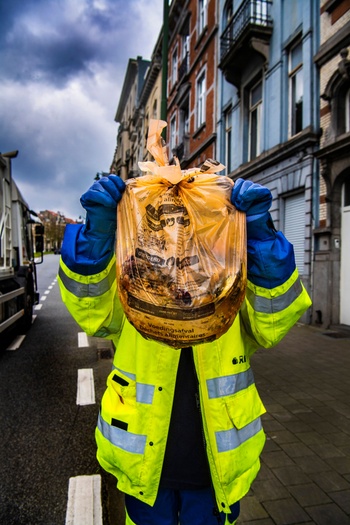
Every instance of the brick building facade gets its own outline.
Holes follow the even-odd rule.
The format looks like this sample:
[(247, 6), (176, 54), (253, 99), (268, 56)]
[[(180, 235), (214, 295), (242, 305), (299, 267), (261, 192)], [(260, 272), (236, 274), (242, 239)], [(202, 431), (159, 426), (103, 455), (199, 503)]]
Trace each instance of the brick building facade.
[(322, 0), (320, 6), (321, 28), (321, 40), (319, 50), (315, 57), (315, 62), (319, 68), (321, 105), (320, 106), (320, 124), (322, 132), (320, 140), (320, 149), (316, 156), (319, 160), (320, 166), (319, 184), (316, 188), (314, 205), (315, 225), (314, 232), (315, 244), (313, 300), (314, 304), (315, 322), (325, 327), (342, 324), (350, 326), (350, 278), (348, 270), (350, 261), (350, 58), (350, 0)]

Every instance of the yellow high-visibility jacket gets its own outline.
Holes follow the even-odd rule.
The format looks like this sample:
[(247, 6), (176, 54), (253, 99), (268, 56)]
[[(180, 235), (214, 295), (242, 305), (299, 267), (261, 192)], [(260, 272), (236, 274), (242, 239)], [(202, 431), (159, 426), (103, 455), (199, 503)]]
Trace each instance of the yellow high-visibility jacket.
[[(62, 251), (59, 274), (59, 282), (63, 300), (76, 321), (88, 335), (113, 339), (116, 348), (113, 366), (102, 401), (96, 432), (98, 460), (104, 469), (116, 476), (120, 490), (152, 505), (156, 499), (162, 468), (171, 414), (178, 365), (181, 352), (190, 350), (178, 350), (142, 337), (125, 318), (118, 296), (115, 271), (116, 264), (114, 255), (104, 269), (98, 266), (97, 271), (74, 271), (72, 261), (74, 256)], [(245, 495), (258, 472), (260, 464), (259, 459), (265, 440), (260, 417), (265, 411), (256, 388), (249, 360), (258, 347), (271, 347), (279, 342), (312, 303), (300, 280), (293, 261), (293, 269), (283, 283), (271, 288), (256, 285), (249, 279), (245, 301), (233, 324), (226, 334), (214, 342), (197, 345), (192, 348), (199, 384), (200, 406), (207, 453), (213, 485), (219, 511), (229, 512), (229, 507)]]

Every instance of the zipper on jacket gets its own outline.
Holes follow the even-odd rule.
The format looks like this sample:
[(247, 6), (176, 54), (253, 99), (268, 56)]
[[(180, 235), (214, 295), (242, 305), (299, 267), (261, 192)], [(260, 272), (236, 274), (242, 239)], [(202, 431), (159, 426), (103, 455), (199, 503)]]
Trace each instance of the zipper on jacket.
[(207, 451), (207, 443), (205, 437), (204, 429), (203, 425), (202, 412), (200, 403), (199, 390), (199, 383), (196, 369), (194, 361), (193, 348), (192, 349), (192, 362), (195, 376), (196, 380), (196, 389), (195, 396), (196, 406), (198, 410), (199, 414), (201, 433), (203, 441), (208, 470), (209, 471), (210, 483), (213, 501), (213, 514), (217, 519), (219, 525), (223, 524), (222, 523), (220, 512), (217, 505), (215, 492), (213, 483), (211, 475), (210, 466)]

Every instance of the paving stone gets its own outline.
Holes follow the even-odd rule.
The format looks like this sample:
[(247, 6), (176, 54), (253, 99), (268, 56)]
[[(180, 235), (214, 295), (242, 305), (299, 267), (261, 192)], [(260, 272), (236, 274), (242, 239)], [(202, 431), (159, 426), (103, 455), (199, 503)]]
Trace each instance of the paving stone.
[(266, 432), (277, 431), (281, 431), (285, 430), (284, 426), (273, 418), (273, 419), (266, 421), (263, 423), (263, 427), (265, 431)]
[(268, 437), (265, 443), (264, 450), (265, 454), (266, 452), (277, 451), (281, 451), (281, 447), (275, 441)]
[(310, 421), (309, 425), (314, 430), (319, 433), (324, 434), (330, 434), (335, 432), (334, 424), (325, 421), (315, 422)]
[(338, 447), (341, 452), (348, 457), (350, 457), (350, 444), (346, 445), (348, 446), (340, 446)]
[(274, 452), (269, 452), (263, 453), (263, 456), (264, 460), (268, 467), (272, 468), (285, 466), (286, 465), (292, 465), (294, 464), (293, 460), (289, 457), (282, 451), (272, 451)]
[(313, 431), (309, 432), (296, 433), (295, 435), (298, 439), (307, 445), (329, 443), (328, 439), (327, 439), (322, 435), (317, 432)]
[(299, 437), (296, 437), (292, 432), (285, 430), (283, 431), (271, 432), (269, 433), (269, 437), (274, 440), (279, 444), (286, 443), (290, 443), (299, 442)]
[(256, 498), (255, 496), (247, 496), (241, 500), (240, 519), (243, 522), (261, 519), (269, 517), (267, 513), (263, 507)]
[(274, 475), (286, 486), (296, 485), (310, 482), (310, 478), (305, 474), (301, 470), (298, 466), (286, 466), (288, 467), (277, 468), (273, 469)]
[(317, 525), (349, 525), (350, 520), (348, 516), (335, 504), (327, 504), (313, 507), (308, 507), (307, 511), (310, 515)]
[(329, 458), (341, 457), (345, 457), (345, 454), (341, 452), (339, 448), (335, 447), (333, 444), (329, 443), (322, 443), (318, 444), (311, 444), (310, 447), (317, 455), (324, 459)]
[(311, 473), (315, 473), (325, 471), (329, 471), (330, 469), (329, 465), (324, 461), (316, 456), (303, 456), (305, 457), (298, 458), (298, 466), (307, 474)]
[(296, 458), (315, 455), (313, 451), (303, 443), (288, 443), (286, 444), (281, 444), (281, 447), (288, 456), (292, 458)]
[(255, 496), (258, 501), (261, 502), (278, 499), (287, 498), (289, 495), (288, 491), (279, 480), (275, 478), (270, 478), (272, 479), (258, 481), (258, 480), (254, 483), (253, 490)]
[(299, 419), (295, 418), (295, 420), (289, 421), (284, 423), (284, 427), (288, 430), (292, 432), (298, 433), (299, 432), (307, 432), (312, 431), (312, 427)]
[(327, 439), (337, 447), (337, 446), (344, 445), (349, 445), (350, 440), (350, 436), (344, 432), (336, 432), (333, 434), (329, 434), (327, 435)]
[(310, 517), (294, 499), (290, 498), (281, 500), (265, 502), (264, 506), (271, 517), (275, 521), (276, 525), (288, 525), (297, 524), (305, 522), (310, 521)]
[(330, 492), (340, 490), (346, 490), (350, 489), (350, 485), (348, 481), (343, 477), (336, 472), (331, 470), (328, 471), (309, 474), (309, 475), (313, 480), (316, 483), (320, 486), (320, 488), (326, 492)]
[(288, 489), (302, 507), (310, 506), (315, 505), (331, 502), (330, 498), (314, 483), (310, 483), (308, 484), (298, 485), (294, 486), (290, 486)]
[[(329, 495), (338, 505), (344, 512), (350, 515), (350, 488), (349, 490), (333, 492), (330, 492)], [(349, 519), (349, 524), (350, 522), (350, 517)]]
[(313, 412), (311, 408), (309, 408), (302, 403), (298, 403), (300, 404), (296, 404), (288, 406), (288, 410), (295, 415), (303, 414), (308, 415), (313, 414)]
[(326, 462), (334, 469), (341, 474), (350, 474), (350, 458), (346, 457), (333, 457), (329, 459), (325, 459)]
[(275, 525), (272, 519), (268, 518), (267, 519), (257, 520), (250, 521), (252, 520), (247, 521), (239, 519), (238, 518), (237, 525), (245, 524), (243, 525)]
[(318, 399), (312, 398), (313, 399), (309, 399), (303, 400), (303, 402), (306, 406), (311, 408), (317, 411), (317, 407), (324, 407), (324, 402)]
[(273, 473), (272, 473), (271, 469), (268, 468), (262, 458), (261, 463), (261, 467), (257, 479), (262, 480), (266, 479), (270, 479), (274, 477)]

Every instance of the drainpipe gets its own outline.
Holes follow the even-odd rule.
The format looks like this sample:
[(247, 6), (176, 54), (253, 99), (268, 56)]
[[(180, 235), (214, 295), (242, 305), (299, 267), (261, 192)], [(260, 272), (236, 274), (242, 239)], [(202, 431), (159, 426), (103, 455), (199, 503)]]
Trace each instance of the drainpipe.
[[(163, 31), (162, 54), (162, 85), (161, 108), (161, 120), (167, 121), (167, 88), (168, 66), (168, 41), (169, 31), (168, 22), (169, 4), (169, 0), (164, 0), (163, 15)], [(162, 134), (165, 141), (166, 141), (166, 128), (164, 128)]]

